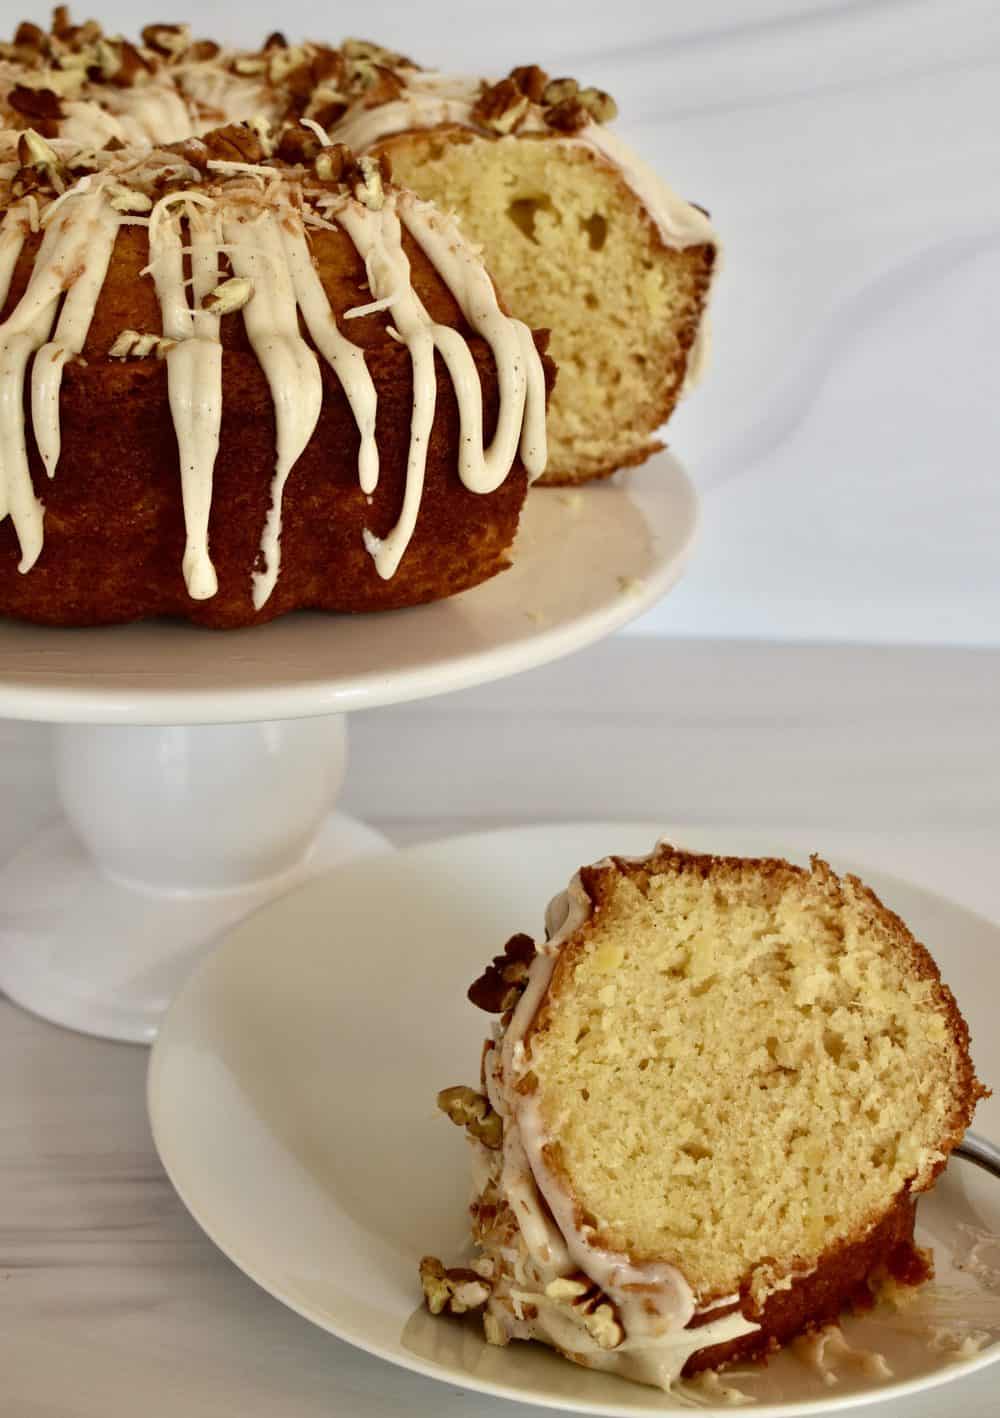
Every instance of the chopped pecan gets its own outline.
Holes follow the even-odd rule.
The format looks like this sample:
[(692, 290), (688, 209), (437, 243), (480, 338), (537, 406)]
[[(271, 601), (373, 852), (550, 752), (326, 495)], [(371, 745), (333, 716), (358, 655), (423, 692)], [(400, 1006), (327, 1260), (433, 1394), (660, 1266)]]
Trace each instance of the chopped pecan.
[(60, 39), (65, 39), (72, 34), (73, 29), (68, 6), (61, 4), (54, 7), (52, 19), (52, 34)]
[(472, 118), (484, 127), (500, 134), (508, 134), (513, 132), (526, 115), (530, 101), (511, 77), (491, 86), (485, 86), (472, 110)]
[(159, 22), (143, 27), (141, 33), (144, 44), (158, 54), (165, 57), (172, 57), (188, 49), (191, 37), (190, 26), (186, 24), (170, 24)]
[(545, 1288), (546, 1297), (561, 1306), (569, 1308), (581, 1321), (588, 1334), (600, 1348), (611, 1350), (618, 1347), (624, 1341), (624, 1331), (613, 1304), (601, 1288), (582, 1272), (578, 1272), (571, 1276), (559, 1277), (548, 1283)]
[(556, 105), (576, 95), (579, 89), (579, 83), (573, 78), (564, 77), (550, 80), (544, 88), (541, 101), (547, 106)]
[(316, 156), (314, 165), (317, 176), (324, 182), (339, 183), (342, 179), (344, 174), (353, 163), (353, 155), (350, 149), (343, 144), (335, 144), (321, 150)]
[(367, 108), (375, 107), (399, 98), (403, 92), (403, 86), (397, 75), (391, 70), (383, 66), (376, 65), (371, 67), (370, 80), (364, 90), (364, 103)]
[(560, 132), (576, 132), (585, 127), (590, 120), (589, 113), (574, 95), (545, 110), (545, 120), (548, 126)]
[(18, 159), (22, 167), (53, 168), (58, 166), (59, 160), (55, 151), (44, 138), (34, 130), (29, 128), (20, 134), (17, 145)]
[(340, 119), (346, 111), (348, 106), (347, 101), (334, 95), (330, 91), (321, 90), (312, 94), (312, 96), (305, 115), (325, 129), (328, 129)]
[(221, 51), (219, 44), (212, 40), (202, 39), (192, 43), (184, 53), (183, 57), (185, 62), (206, 62), (215, 59)]
[(491, 1150), (498, 1150), (502, 1143), (502, 1119), (492, 1108), (486, 1096), (469, 1087), (460, 1085), (442, 1090), (437, 1096), (437, 1105), (456, 1125), (463, 1126), (470, 1135)]
[(390, 68), (399, 67), (413, 67), (410, 61), (403, 56), (371, 41), (355, 38), (348, 38), (342, 43), (341, 50), (346, 59), (367, 60), (374, 64)]
[(44, 122), (56, 122), (64, 117), (64, 112), (58, 94), (48, 88), (31, 88), (18, 84), (11, 91), (7, 99), (8, 104), (18, 113), (33, 120)]
[(522, 94), (526, 95), (531, 103), (541, 103), (544, 92), (549, 81), (549, 75), (537, 65), (518, 66), (511, 70), (509, 76)]
[(266, 39), (263, 46), (264, 51), (268, 52), (275, 49), (287, 49), (289, 46), (286, 38), (280, 31), (273, 31)]
[(173, 143), (167, 146), (166, 150), (177, 154), (199, 172), (206, 172), (210, 154), (205, 142), (198, 138), (188, 138)]
[(152, 65), (131, 42), (124, 40), (118, 43), (120, 66), (110, 80), (117, 87), (128, 88), (134, 86), (141, 76), (152, 72)]
[(593, 87), (589, 87), (580, 90), (577, 95), (577, 100), (584, 108), (592, 120), (598, 123), (605, 123), (613, 120), (617, 115), (618, 111), (616, 102), (609, 93)]
[(282, 85), (286, 83), (289, 75), (303, 66), (308, 67), (308, 51), (303, 46), (290, 46), (286, 48), (274, 48), (269, 53), (267, 63), (267, 73), (271, 84)]
[(120, 47), (102, 38), (96, 45), (94, 56), (95, 62), (88, 67), (88, 77), (95, 82), (106, 82), (112, 80), (122, 68), (122, 57)]
[(529, 966), (535, 955), (535, 944), (531, 937), (523, 933), (517, 933), (508, 940), (501, 955), (496, 956), (480, 977), (468, 988), (467, 997), (474, 1005), (488, 1013), (502, 1014), (515, 1006), (527, 980)]
[(105, 190), (108, 194), (112, 208), (123, 213), (144, 213), (150, 211), (153, 205), (152, 200), (148, 195), (120, 183), (111, 182)]
[(28, 21), (22, 21), (18, 26), (13, 41), (15, 46), (32, 49), (45, 53), (49, 47), (49, 39), (45, 32), (37, 25)]
[(232, 277), (218, 284), (202, 301), (202, 308), (211, 313), (219, 315), (225, 315), (234, 313), (246, 306), (254, 296), (254, 286), (252, 281), (245, 277)]
[(376, 211), (383, 207), (385, 198), (384, 186), (380, 162), (373, 157), (361, 156), (349, 176), (352, 186), (353, 194), (357, 200), (370, 209)]
[(174, 339), (147, 333), (141, 333), (131, 329), (125, 329), (118, 336), (108, 351), (109, 357), (121, 359), (132, 358), (138, 359), (147, 358), (152, 354), (158, 359), (163, 359), (176, 343)]
[(304, 164), (312, 162), (322, 150), (322, 143), (312, 131), (298, 127), (291, 127), (282, 132), (277, 149), (277, 157), (286, 162), (296, 164)]
[(327, 46), (321, 46), (311, 58), (311, 67), (317, 86), (326, 81), (337, 81), (344, 71), (344, 61), (340, 52)]
[(489, 1344), (500, 1347), (505, 1346), (510, 1343), (510, 1336), (498, 1317), (489, 1311), (484, 1311), (483, 1318), (484, 1336)]
[(602, 123), (610, 121), (617, 115), (617, 106), (613, 98), (605, 92), (594, 87), (580, 88), (574, 79), (555, 80), (547, 86), (542, 101), (547, 104), (545, 119), (549, 126), (560, 131), (577, 131), (591, 121)]
[(491, 1285), (471, 1269), (460, 1267), (446, 1269), (438, 1258), (426, 1255), (421, 1261), (419, 1269), (421, 1284), (427, 1306), (431, 1314), (438, 1315), (444, 1312), (457, 1315), (483, 1308), (490, 1296)]
[(259, 164), (265, 156), (263, 147), (257, 134), (246, 124), (230, 124), (209, 131), (202, 139), (208, 151), (210, 158), (223, 161)]

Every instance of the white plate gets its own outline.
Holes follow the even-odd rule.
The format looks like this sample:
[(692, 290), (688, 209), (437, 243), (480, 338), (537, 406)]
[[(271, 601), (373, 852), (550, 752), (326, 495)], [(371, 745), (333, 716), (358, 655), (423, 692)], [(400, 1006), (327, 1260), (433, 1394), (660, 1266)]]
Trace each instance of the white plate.
[[(432, 1319), (418, 1305), (417, 1262), (424, 1252), (457, 1257), (464, 1245), (468, 1180), (465, 1141), (434, 1108), (439, 1087), (474, 1079), (487, 1018), (465, 1001), (465, 988), (513, 931), (538, 931), (544, 904), (580, 864), (612, 851), (648, 850), (657, 830), (647, 823), (535, 827), (460, 838), (349, 865), (273, 904), (238, 927), (181, 991), (161, 1029), (150, 1065), (149, 1102), (154, 1137), (164, 1166), (185, 1204), (215, 1243), (263, 1288), (314, 1323), (395, 1364), (482, 1392), (590, 1413), (662, 1412), (674, 1403), (660, 1392), (582, 1370), (536, 1345), (486, 1346), (476, 1323)], [(846, 1369), (833, 1389), (788, 1352), (750, 1379), (733, 1381), (758, 1398), (757, 1414), (813, 1413), (915, 1391), (974, 1369), (1000, 1355), (1000, 1346), (961, 1363), (914, 1337), (874, 1316), (846, 1322), (848, 1335), (887, 1354), (897, 1377), (876, 1383)], [(992, 1015), (1000, 981), (1000, 929), (960, 907), (893, 878), (865, 874), (932, 948), (970, 1021), (979, 1074), (1000, 1081), (1000, 1047)], [(928, 1293), (917, 1316), (948, 1310), (947, 1323), (1000, 1331), (1000, 1299), (950, 1267), (948, 1257), (964, 1223), (1000, 1233), (1000, 1186), (957, 1160), (921, 1210), (921, 1235), (935, 1246), (939, 1275), (959, 1303)], [(777, 845), (737, 830), (696, 829), (677, 834), (687, 846), (749, 853), (773, 851)], [(1000, 1102), (982, 1104), (976, 1127), (1000, 1137)], [(785, 843), (776, 849), (802, 858), (814, 842)]]
[(627, 476), (574, 491), (535, 489), (525, 504), (511, 569), (473, 591), (431, 605), (389, 614), (355, 616), (300, 613), (251, 630), (219, 633), (164, 621), (95, 630), (37, 628), (0, 619), (0, 716), (58, 722), (200, 723), (267, 720), (346, 711), (411, 700), (481, 683), (536, 666), (595, 642), (658, 602), (681, 576), (691, 550), (697, 521), (697, 497), (677, 459), (663, 452)]

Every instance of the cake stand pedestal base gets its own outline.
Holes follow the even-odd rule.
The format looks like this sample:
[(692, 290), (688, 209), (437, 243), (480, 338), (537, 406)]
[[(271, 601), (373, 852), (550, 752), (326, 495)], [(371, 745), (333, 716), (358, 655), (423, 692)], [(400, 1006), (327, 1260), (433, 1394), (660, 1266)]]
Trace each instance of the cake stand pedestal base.
[(347, 738), (342, 716), (202, 727), (67, 726), (54, 729), (57, 786), (67, 818), (39, 832), (0, 872), (0, 989), (22, 1006), (51, 1021), (89, 1034), (141, 1043), (152, 1043), (164, 1010), (195, 963), (222, 932), (269, 899), (351, 857), (388, 847), (380, 833), (331, 810), (343, 781)]

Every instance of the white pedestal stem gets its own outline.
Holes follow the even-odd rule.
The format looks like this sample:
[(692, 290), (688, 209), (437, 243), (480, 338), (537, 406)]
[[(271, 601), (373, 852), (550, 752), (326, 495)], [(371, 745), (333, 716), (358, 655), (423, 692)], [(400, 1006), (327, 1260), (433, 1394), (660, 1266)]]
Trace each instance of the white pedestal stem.
[(378, 833), (331, 813), (347, 766), (345, 720), (334, 717), (197, 727), (65, 726), (53, 730), (57, 785), (66, 818), (38, 834), (0, 872), (0, 988), (25, 1007), (59, 1024), (107, 1037), (150, 1043), (163, 1010), (190, 968), (222, 931), (266, 900), (353, 854), (385, 846)]

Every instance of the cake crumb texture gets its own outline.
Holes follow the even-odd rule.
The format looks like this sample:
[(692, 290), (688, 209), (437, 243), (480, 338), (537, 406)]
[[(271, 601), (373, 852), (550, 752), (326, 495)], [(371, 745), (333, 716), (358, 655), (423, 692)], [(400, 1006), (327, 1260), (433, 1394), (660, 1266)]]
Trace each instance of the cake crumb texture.
[(458, 213), (466, 234), (483, 248), (485, 260), (512, 311), (530, 326), (551, 329), (550, 352), (560, 371), (549, 409), (549, 459), (545, 483), (573, 483), (639, 463), (663, 445), (653, 435), (669, 416), (681, 392), (710, 281), (714, 252), (708, 244), (676, 249), (665, 245), (647, 211), (613, 166), (589, 149), (544, 137), (485, 138), (457, 126), (403, 134), (378, 145), (389, 154), (396, 179), (447, 210)]
[(903, 1195), (928, 1188), (967, 1126), (982, 1090), (969, 1060), (967, 1028), (929, 953), (858, 879), (838, 876), (817, 857), (808, 872), (781, 861), (704, 857), (664, 847), (642, 865), (619, 862), (585, 869), (581, 877), (595, 907), (590, 920), (562, 950), (547, 996), (526, 1039), (552, 1164), (568, 1185), (595, 1243), (641, 1260), (665, 1260), (680, 1268), (702, 1303), (740, 1291), (758, 1313), (768, 1295), (815, 1269), (825, 1255), (864, 1237)]

